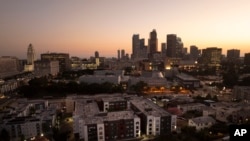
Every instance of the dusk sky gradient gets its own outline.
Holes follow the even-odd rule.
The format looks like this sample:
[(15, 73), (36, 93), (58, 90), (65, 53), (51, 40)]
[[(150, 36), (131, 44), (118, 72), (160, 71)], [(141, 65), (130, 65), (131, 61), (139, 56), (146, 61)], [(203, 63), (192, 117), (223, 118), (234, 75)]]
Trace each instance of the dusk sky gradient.
[(241, 49), (241, 57), (246, 53), (250, 52), (250, 0), (151, 0), (0, 0), (0, 56), (16, 56), (21, 59), (25, 59), (28, 45), (32, 42), (39, 60), (41, 53), (52, 52), (68, 53), (72, 56), (77, 56), (81, 58), (87, 58), (94, 55), (94, 51), (99, 51), (100, 56), (111, 57), (117, 57), (117, 49), (125, 49), (126, 53), (131, 54), (132, 46), (132, 34), (140, 34), (140, 38), (145, 38), (146, 46), (149, 36), (149, 32), (156, 28), (158, 39), (158, 50), (160, 50), (160, 44), (166, 41), (166, 34), (176, 34), (181, 37), (185, 48), (191, 45), (195, 45), (202, 49), (208, 47), (217, 47), (222, 48), (224, 55), (228, 49)]

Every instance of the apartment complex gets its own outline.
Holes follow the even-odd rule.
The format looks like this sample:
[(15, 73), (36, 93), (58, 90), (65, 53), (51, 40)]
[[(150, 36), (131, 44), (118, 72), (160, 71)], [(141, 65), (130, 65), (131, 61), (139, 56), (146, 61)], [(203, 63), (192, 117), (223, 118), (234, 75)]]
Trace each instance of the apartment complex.
[(76, 96), (66, 98), (71, 100), (69, 102), (74, 101), (73, 108), (74, 109), (73, 116), (74, 121), (73, 128), (75, 136), (85, 140), (97, 140), (101, 141), (108, 140), (114, 140), (129, 139), (141, 137), (142, 134), (151, 135), (158, 135), (172, 132), (176, 127), (176, 116), (171, 115), (163, 109), (159, 107), (151, 101), (141, 97), (117, 94), (110, 96), (111, 95), (81, 96)]
[(52, 127), (54, 127), (56, 122), (56, 109), (54, 108), (48, 107), (48, 102), (45, 100), (31, 100), (27, 101), (27, 99), (20, 99), (15, 102), (12, 103), (14, 104), (10, 104), (3, 109), (4, 114), (2, 116), (1, 114), (0, 130), (5, 129), (10, 134), (11, 140), (16, 140), (19, 138), (28, 139), (36, 137), (42, 135), (52, 135)]
[[(122, 111), (106, 112), (101, 111), (98, 106), (97, 102), (89, 99), (87, 100), (79, 100), (75, 101), (75, 110), (73, 118), (74, 120), (73, 131), (74, 129), (75, 136), (85, 140), (91, 141), (95, 141), (97, 140), (102, 141), (107, 140), (111, 140), (126, 139), (140, 137), (141, 133), (140, 132), (140, 118), (136, 115), (135, 115), (133, 111), (127, 110)], [(109, 103), (112, 105), (112, 102)]]
[(130, 100), (131, 105), (131, 109), (140, 117), (141, 121), (141, 127), (142, 133), (144, 133), (147, 135), (158, 135), (162, 134), (169, 133), (174, 130), (175, 130), (176, 126), (176, 116), (170, 114), (166, 111), (164, 109), (160, 108), (155, 104), (151, 101), (147, 99), (140, 97), (136, 97)]

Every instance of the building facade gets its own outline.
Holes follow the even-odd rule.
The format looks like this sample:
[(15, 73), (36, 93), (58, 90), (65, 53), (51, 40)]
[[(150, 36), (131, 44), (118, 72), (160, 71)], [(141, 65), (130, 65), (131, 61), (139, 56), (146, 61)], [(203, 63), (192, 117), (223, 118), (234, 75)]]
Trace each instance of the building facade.
[(35, 60), (35, 52), (34, 48), (32, 44), (29, 44), (27, 52), (27, 65), (33, 65)]
[[(94, 141), (115, 140), (138, 139), (143, 134), (150, 135), (154, 135), (167, 134), (176, 129), (176, 116), (171, 115), (163, 109), (159, 107), (151, 101), (144, 98), (135, 96), (127, 95), (115, 94), (117, 95), (106, 95), (84, 96), (73, 96), (74, 105), (73, 118), (73, 131), (76, 137), (79, 137), (79, 139), (90, 140), (88, 141), (96, 140)], [(113, 111), (108, 111), (112, 107), (120, 107)]]
[(195, 45), (191, 45), (193, 46), (190, 46), (190, 56), (192, 60), (197, 60), (199, 56), (199, 52), (198, 47), (195, 46)]
[(10, 76), (15, 75), (19, 73), (19, 67), (20, 69), (19, 60), (15, 57), (7, 56), (4, 56), (0, 57), (0, 78), (4, 78)]
[(52, 133), (52, 128), (55, 127), (56, 113), (56, 109), (48, 107), (47, 101), (45, 100), (35, 100), (19, 99), (14, 102), (12, 102), (5, 107), (4, 112), (5, 110), (5, 116), (4, 114), (1, 118), (0, 126), (0, 130), (4, 129), (8, 132), (10, 136), (10, 140), (19, 140), (21, 139), (26, 140), (37, 137), (42, 135), (46, 136), (48, 135), (52, 136), (53, 132)]
[(147, 135), (156, 135), (167, 134), (176, 129), (176, 116), (170, 114), (163, 109), (160, 108), (151, 101), (148, 101), (150, 100), (138, 97), (131, 100), (130, 99), (131, 109), (137, 113), (141, 120), (141, 132)]
[(201, 62), (199, 62), (205, 65), (212, 66), (216, 66), (214, 67), (220, 66), (221, 58), (222, 54), (222, 50), (221, 48), (213, 47), (210, 47), (208, 48), (202, 50)]
[(68, 70), (72, 69), (71, 68), (71, 64), (70, 61), (69, 54), (65, 53), (43, 53), (45, 54), (41, 54), (41, 60), (44, 61), (59, 61), (59, 71), (62, 72)]
[(244, 60), (244, 64), (250, 66), (250, 53), (245, 53)]
[[(125, 109), (120, 107), (119, 110), (117, 109), (114, 111), (106, 111), (100, 108), (99, 102), (94, 100), (98, 97), (94, 98), (80, 99), (75, 100), (75, 109), (73, 113), (74, 124), (73, 125), (75, 135), (82, 139), (90, 141), (118, 140), (136, 138), (141, 136), (140, 118), (136, 115), (131, 110), (127, 110), (127, 105), (124, 105)], [(111, 97), (103, 97), (101, 101), (103, 101), (104, 107), (108, 102), (109, 108), (115, 107), (115, 103), (127, 104), (122, 97)]]
[(179, 82), (183, 87), (191, 89), (198, 88), (200, 87), (200, 80), (195, 78), (192, 76), (186, 74), (180, 73), (181, 74), (177, 74), (176, 77), (177, 82)]
[(178, 36), (175, 34), (168, 34), (167, 37), (167, 52), (166, 50), (167, 54), (166, 52), (167, 57), (174, 58), (182, 58), (183, 56), (183, 44), (180, 37), (176, 37)]
[(196, 130), (200, 131), (202, 129), (211, 127), (212, 125), (216, 123), (216, 122), (212, 117), (208, 116), (201, 116), (203, 117), (199, 117), (193, 118), (188, 120), (188, 126), (192, 126), (196, 128)]
[(232, 98), (236, 100), (244, 101), (245, 102), (249, 102), (250, 100), (250, 87), (248, 86), (234, 86), (232, 93)]
[(229, 49), (231, 50), (227, 50), (227, 60), (231, 62), (235, 62), (239, 60), (240, 58), (240, 50), (236, 49)]
[(148, 48), (149, 50), (148, 49), (149, 57), (150, 57), (155, 53), (157, 52), (158, 48), (158, 42), (157, 33), (155, 29), (151, 32), (150, 31), (150, 35), (148, 36), (150, 36), (148, 40)]
[(38, 60), (40, 61), (35, 61), (34, 65), (35, 67), (34, 66), (34, 71), (35, 75), (42, 76), (49, 75), (49, 74), (54, 76), (58, 74), (59, 72), (59, 61), (50, 61), (46, 60), (44, 61)]
[(144, 59), (148, 57), (147, 54), (147, 47), (145, 45), (145, 39), (140, 39), (139, 34), (134, 34), (132, 38), (132, 53), (131, 58), (135, 60), (140, 60)]

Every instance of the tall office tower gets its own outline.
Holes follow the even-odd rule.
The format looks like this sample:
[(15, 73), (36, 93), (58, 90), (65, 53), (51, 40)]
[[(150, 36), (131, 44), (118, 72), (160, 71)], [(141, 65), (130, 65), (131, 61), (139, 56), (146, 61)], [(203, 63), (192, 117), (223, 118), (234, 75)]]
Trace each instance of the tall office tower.
[(134, 34), (132, 38), (132, 58), (134, 59), (139, 57), (140, 49), (140, 43), (139, 34)]
[(99, 52), (97, 51), (95, 51), (95, 58), (99, 58)]
[(118, 60), (122, 59), (121, 58), (121, 55), (120, 50), (117, 50), (118, 56)]
[(145, 39), (143, 38), (141, 39), (140, 40), (140, 44), (139, 57), (142, 58), (147, 58), (148, 57), (147, 50), (147, 46), (145, 46)]
[(232, 62), (237, 61), (240, 57), (240, 50), (236, 49), (229, 49), (231, 50), (227, 50), (227, 57), (228, 61), (234, 61)]
[(194, 46), (196, 45), (191, 45), (190, 48), (190, 55), (192, 60), (197, 60), (199, 55), (199, 52), (198, 47)]
[(33, 44), (29, 44), (27, 52), (27, 65), (34, 65), (35, 57), (35, 51), (32, 45)]
[(178, 58), (182, 58), (184, 54), (183, 49), (184, 48), (183, 43), (180, 37), (177, 37), (177, 41), (176, 52), (176, 57)]
[(214, 47), (210, 47), (202, 50), (201, 63), (209, 66), (218, 66), (220, 64), (221, 60), (222, 50), (221, 48)]
[(124, 59), (125, 57), (125, 50), (123, 48), (121, 51), (121, 59)]
[(162, 57), (165, 57), (166, 55), (166, 43), (162, 43), (161, 45), (161, 49)]
[(250, 66), (250, 53), (245, 53), (244, 60), (244, 64)]
[(152, 57), (154, 53), (158, 52), (157, 51), (158, 45), (157, 33), (155, 29), (151, 32), (150, 33), (150, 37), (148, 41), (148, 46), (149, 52), (148, 52), (150, 57)]
[(183, 56), (183, 44), (180, 37), (177, 37), (176, 34), (168, 34), (167, 37), (167, 57), (174, 58), (182, 58)]
[(187, 50), (188, 50), (185, 46), (182, 50), (182, 52), (184, 55), (187, 54)]

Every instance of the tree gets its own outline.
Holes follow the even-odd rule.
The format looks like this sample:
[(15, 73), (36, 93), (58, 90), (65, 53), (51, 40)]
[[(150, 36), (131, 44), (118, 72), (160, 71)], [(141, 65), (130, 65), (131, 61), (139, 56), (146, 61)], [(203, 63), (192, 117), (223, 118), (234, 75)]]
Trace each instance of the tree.
[(212, 98), (213, 101), (217, 102), (218, 100), (217, 94), (216, 96), (215, 94)]
[(223, 78), (223, 82), (225, 86), (226, 84), (226, 86), (231, 88), (238, 83), (238, 78), (239, 78), (238, 74), (234, 71), (232, 70), (227, 71), (229, 72), (224, 73)]
[(212, 97), (210, 93), (206, 95), (206, 99), (212, 99)]
[(143, 93), (144, 89), (148, 86), (147, 83), (146, 83), (143, 81), (139, 81), (139, 82), (132, 86), (131, 86), (133, 90), (137, 93)]
[(10, 136), (8, 131), (4, 128), (1, 130), (0, 136), (0, 140), (3, 141), (10, 141)]
[(240, 85), (245, 86), (250, 86), (250, 77), (245, 77), (242, 79), (242, 83), (241, 81)]

